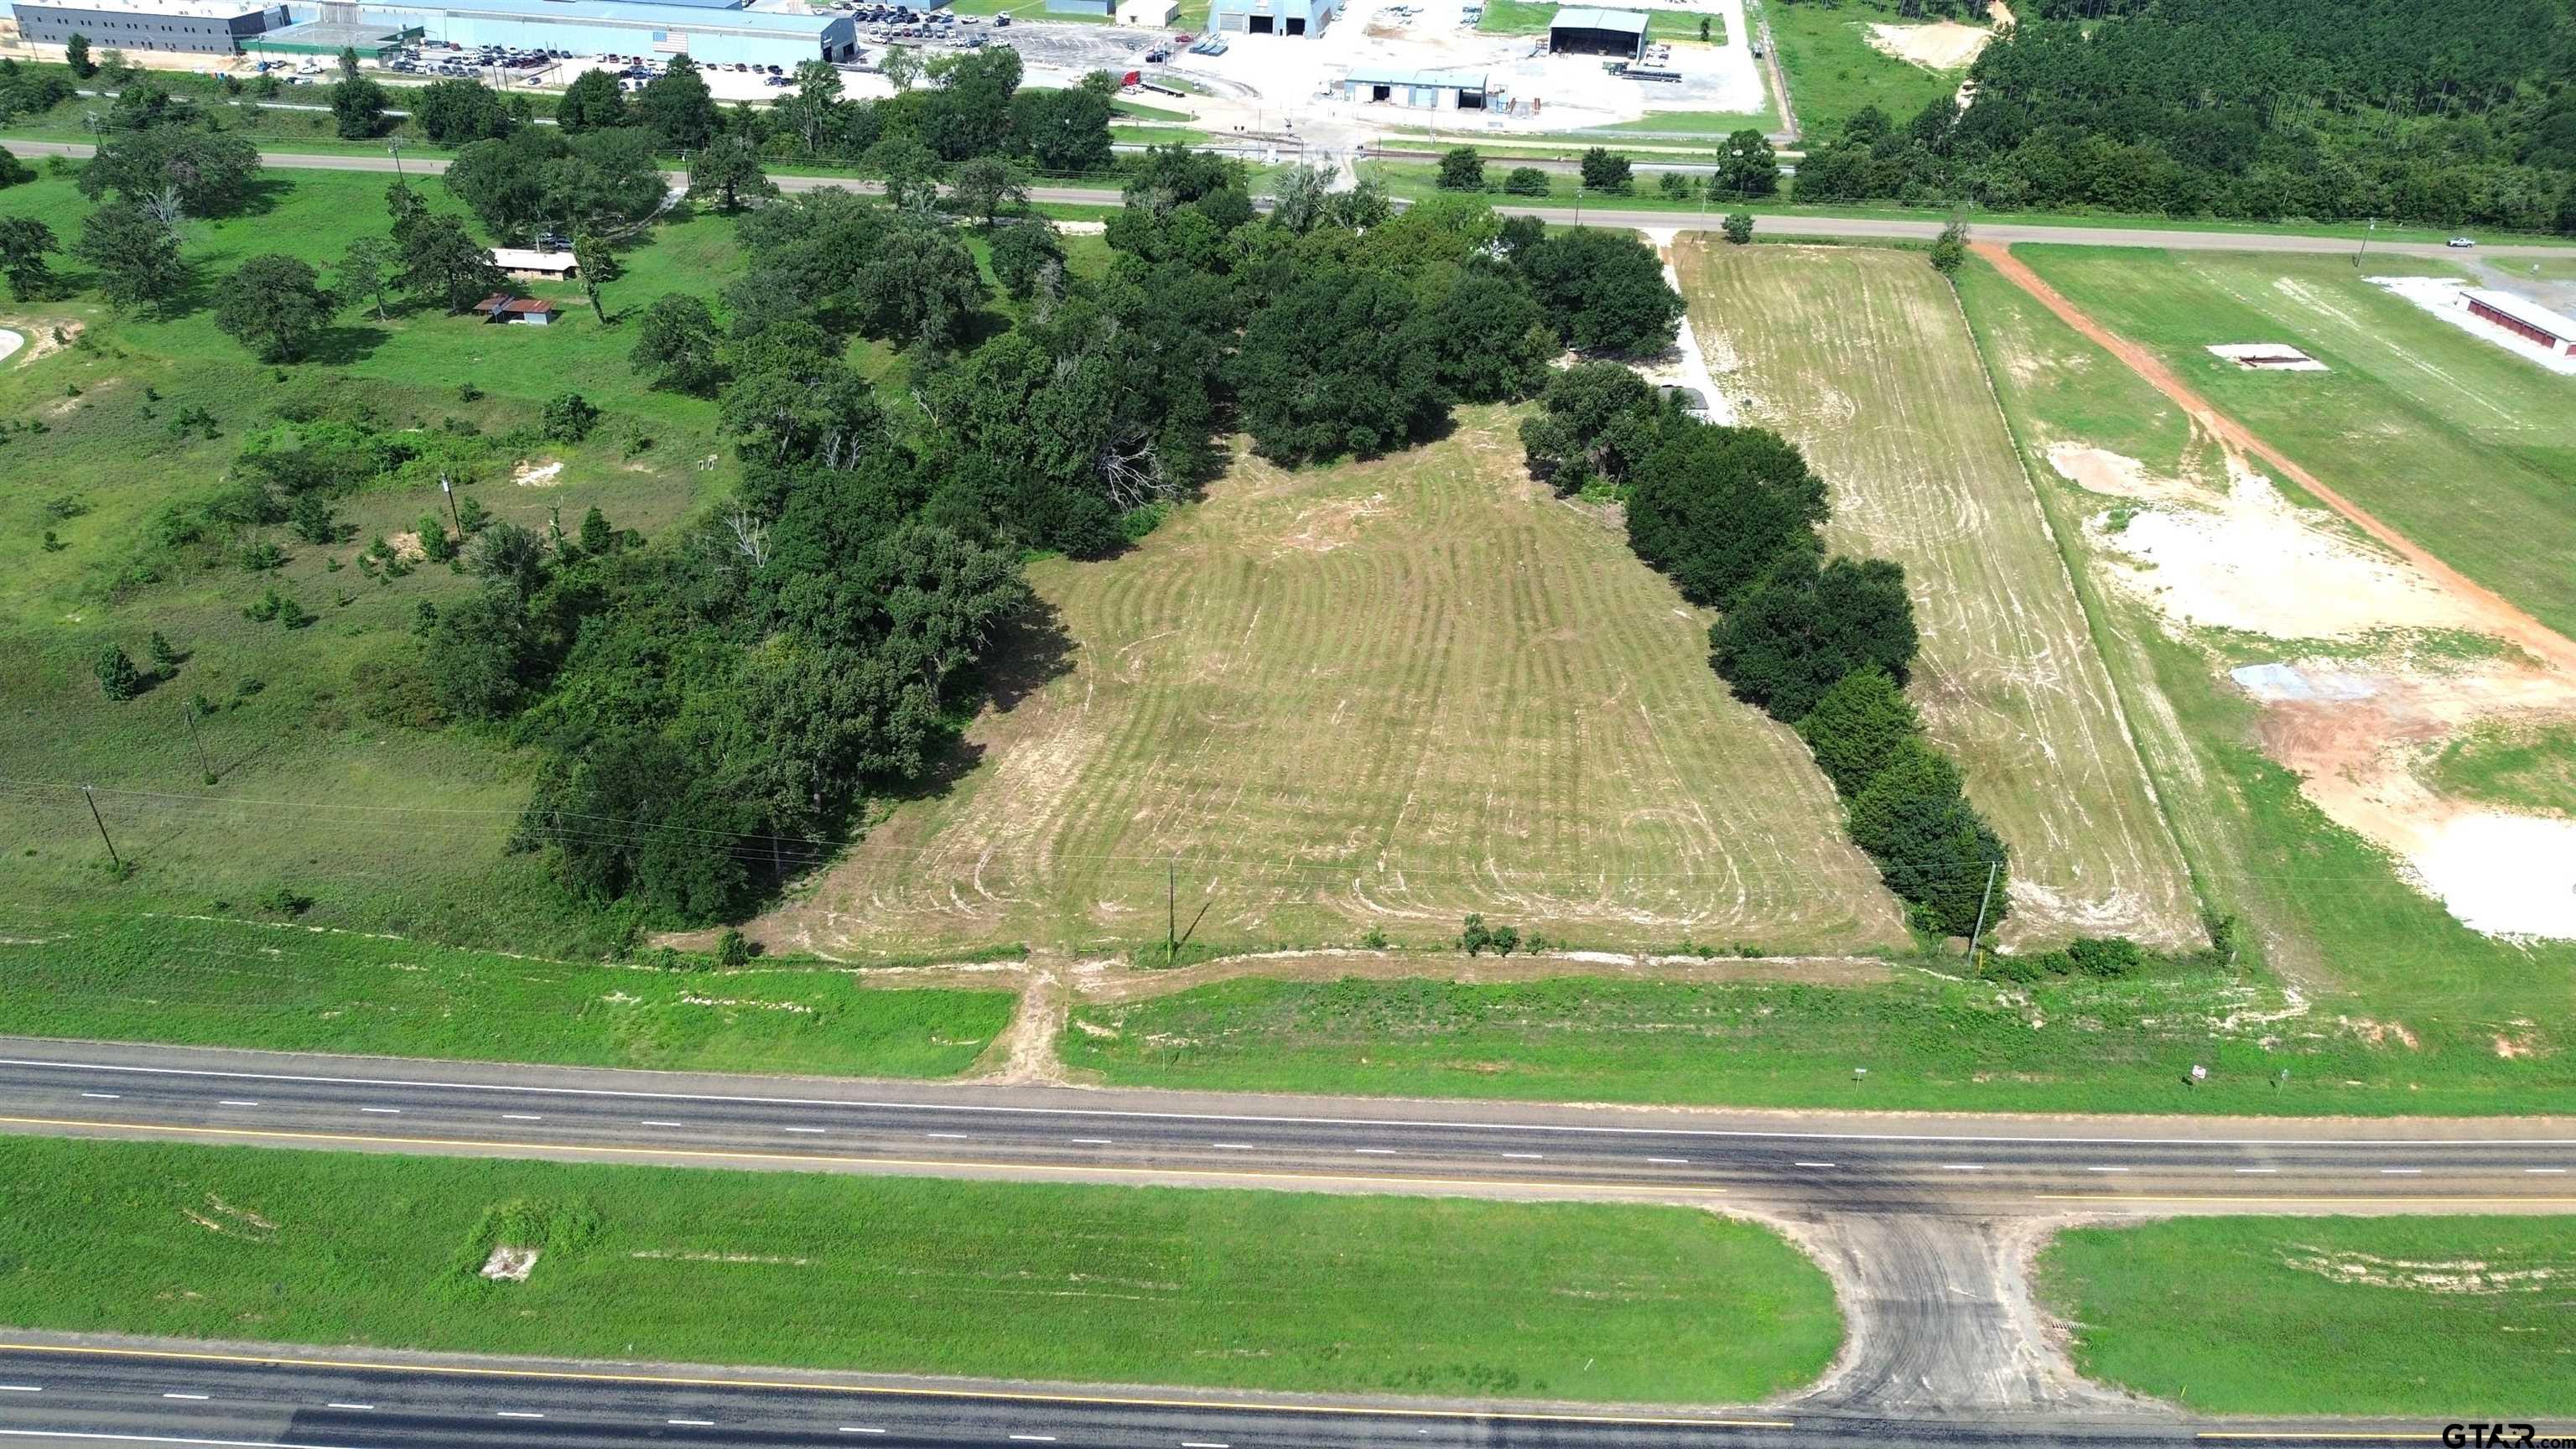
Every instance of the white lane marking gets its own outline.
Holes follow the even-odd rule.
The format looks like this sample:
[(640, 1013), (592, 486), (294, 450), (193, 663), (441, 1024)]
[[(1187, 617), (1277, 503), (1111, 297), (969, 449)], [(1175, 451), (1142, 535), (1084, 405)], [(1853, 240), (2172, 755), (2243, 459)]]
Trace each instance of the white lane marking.
[(540, 1114), (526, 1114), (506, 1113), (501, 1116), (506, 1120), (538, 1121), (545, 1120)]
[(166, 1392), (161, 1396), (166, 1399), (177, 1400), (204, 1401), (210, 1399), (209, 1395), (201, 1393), (175, 1392)]
[(1541, 1160), (1544, 1154), (1507, 1152), (1500, 1155), (1506, 1159), (1529, 1160)]
[(1056, 1442), (1056, 1436), (1050, 1435), (1022, 1434), (1010, 1434), (1009, 1439), (1013, 1441), (1030, 1442)]
[(1082, 1145), (1112, 1145), (1112, 1139), (1090, 1138), (1070, 1138), (1070, 1142)]
[(373, 1410), (375, 1406), (367, 1403), (343, 1402), (328, 1402), (325, 1407), (342, 1410), (356, 1410), (360, 1411)]
[(2086, 1171), (2096, 1173), (2128, 1173), (2131, 1169), (2124, 1166), (2088, 1166)]
[(1230, 1444), (1219, 1441), (1181, 1441), (1180, 1449), (1230, 1449)]
[(881, 1428), (854, 1426), (840, 1426), (838, 1432), (847, 1433), (870, 1434), (880, 1434), (887, 1432)]
[(0, 1385), (0, 1392), (37, 1393), (44, 1391), (42, 1386), (26, 1385)]
[(255, 1100), (243, 1099), (219, 1099), (219, 1105), (238, 1107), (254, 1107), (260, 1104)]
[(677, 1426), (702, 1427), (714, 1427), (714, 1421), (690, 1419), (674, 1419), (666, 1419), (666, 1424)]
[(677, 1121), (643, 1119), (639, 1125), (669, 1128), (678, 1128), (686, 1125)]
[(2568, 1170), (2563, 1168), (2537, 1167), (2525, 1169), (2526, 1173), (2540, 1175), (2564, 1175)]
[(824, 1134), (828, 1129), (818, 1127), (798, 1126), (783, 1126), (782, 1131), (792, 1133), (815, 1134)]
[[(2162, 1138), (2010, 1135), (1985, 1133), (1919, 1134), (1488, 1122), (1457, 1120), (1192, 1113), (1138, 1109), (1054, 1107), (790, 1097), (405, 1079), (386, 1079), (30, 1059), (0, 1058), (0, 1066), (239, 1080), (281, 1081), (339, 1086), (359, 1085), (637, 1100), (657, 1100), (1106, 1119), (1243, 1122), (1276, 1125), (1427, 1128), (1618, 1136), (1665, 1136), (1818, 1141), (1990, 1143), (2053, 1145), (2157, 1145), (2198, 1147), (2257, 1146), (2381, 1148), (2408, 1147), (2449, 1148), (2468, 1145), (2457, 1139), (2265, 1138)], [(2576, 1147), (2576, 1138), (2553, 1139), (2478, 1139), (2476, 1146)]]
[(1651, 1157), (1647, 1159), (1650, 1163), (1670, 1165), (1687, 1165), (1688, 1159), (1681, 1158)]
[(1985, 1170), (1983, 1165), (1977, 1164), (1941, 1164), (1941, 1170), (1959, 1172), (1976, 1172)]
[(941, 1132), (925, 1132), (924, 1137), (939, 1139), (968, 1140), (969, 1134), (962, 1133)]
[(2276, 1173), (2277, 1169), (2265, 1167), (2240, 1167), (2233, 1170), (2238, 1174), (2271, 1174)]
[(304, 1441), (262, 1441), (124, 1434), (58, 1430), (0, 1429), (0, 1437), (60, 1441), (76, 1441), (194, 1446), (207, 1446), (211, 1449), (355, 1449), (355, 1446), (320, 1444)]
[(1398, 1155), (1396, 1149), (1362, 1147), (1351, 1149), (1355, 1154), (1374, 1155)]
[(496, 1416), (521, 1419), (541, 1419), (546, 1417), (544, 1413), (532, 1411), (496, 1411)]
[(1835, 1162), (1821, 1161), (1797, 1161), (1793, 1165), (1801, 1168), (1820, 1169), (1829, 1169), (1837, 1166)]
[(1260, 1150), (1253, 1144), (1217, 1142), (1210, 1144), (1212, 1148), (1219, 1150), (1240, 1150), (1247, 1151)]
[(377, 1107), (362, 1107), (358, 1109), (363, 1113), (391, 1115), (401, 1115), (401, 1109)]
[(94, 1092), (83, 1092), (79, 1095), (85, 1098), (109, 1100), (120, 1100), (122, 1094)]
[(2422, 1169), (2414, 1168), (2384, 1168), (2380, 1170), (2383, 1175), (2420, 1175)]

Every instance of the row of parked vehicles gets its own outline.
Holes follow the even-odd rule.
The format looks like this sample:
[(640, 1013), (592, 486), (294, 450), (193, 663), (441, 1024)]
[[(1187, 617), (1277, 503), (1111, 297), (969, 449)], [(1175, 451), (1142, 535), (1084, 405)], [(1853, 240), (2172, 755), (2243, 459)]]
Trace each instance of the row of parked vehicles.
[(395, 72), (450, 76), (474, 76), (487, 69), (542, 70), (570, 57), (568, 51), (538, 49), (517, 49), (495, 46), (469, 48), (453, 42), (424, 41), (396, 52), (387, 62), (387, 68)]

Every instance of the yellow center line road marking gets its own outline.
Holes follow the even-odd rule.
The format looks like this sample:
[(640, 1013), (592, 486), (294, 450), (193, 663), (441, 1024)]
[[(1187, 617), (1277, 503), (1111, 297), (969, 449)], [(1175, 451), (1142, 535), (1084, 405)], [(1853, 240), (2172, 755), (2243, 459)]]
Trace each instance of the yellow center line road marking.
[(2070, 1193), (2062, 1194), (2034, 1194), (2032, 1200), (2102, 1204), (2206, 1203), (2211, 1204), (2254, 1205), (2266, 1204), (2370, 1206), (2392, 1204), (2416, 1206), (2470, 1207), (2502, 1204), (2520, 1206), (2543, 1205), (2576, 1208), (2576, 1197), (2524, 1196), (2449, 1196), (2433, 1194), (2398, 1196), (2366, 1194), (2310, 1196), (2252, 1195), (2184, 1195), (2141, 1193)]
[(1506, 1420), (1518, 1422), (1730, 1428), (1795, 1429), (1796, 1421), (1778, 1420), (1315, 1404), (961, 1388), (850, 1384), (790, 1380), (434, 1364), (403, 1364), (189, 1350), (0, 1342), (0, 1351), (112, 1358), (137, 1358), (253, 1366), (435, 1375), (465, 1378), (752, 1390), (1089, 1406), (1443, 1420)]
[(1345, 1183), (1458, 1188), (1636, 1192), (1653, 1195), (1725, 1195), (1726, 1188), (1614, 1181), (1583, 1182), (1508, 1178), (1461, 1179), (1403, 1175), (1170, 1167), (1138, 1167), (783, 1153), (765, 1151), (447, 1139), (0, 1116), (0, 1126), (28, 1126), (251, 1140), (280, 1140), (485, 1151), (531, 1152), (902, 1168), (929, 1172), (958, 1170), (1259, 1181)]

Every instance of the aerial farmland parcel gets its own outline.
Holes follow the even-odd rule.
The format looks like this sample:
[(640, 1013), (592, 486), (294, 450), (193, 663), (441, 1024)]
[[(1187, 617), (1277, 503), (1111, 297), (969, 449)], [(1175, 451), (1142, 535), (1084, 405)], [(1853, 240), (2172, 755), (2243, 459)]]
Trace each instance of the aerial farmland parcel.
[(1794, 735), (1730, 696), (1705, 663), (1707, 616), (1633, 558), (1613, 516), (1551, 495), (1527, 479), (1507, 413), (1468, 409), (1451, 437), (1376, 461), (1284, 472), (1249, 456), (1128, 556), (1103, 564), (1042, 561), (1030, 573), (1060, 635), (1055, 677), (977, 723), (967, 741), (980, 762), (946, 796), (903, 803), (800, 900), (755, 927), (772, 944), (839, 955), (1006, 942), (1081, 947), (1162, 940), (1172, 921), (1217, 945), (1447, 942), (1471, 911), (1577, 945), (1642, 949), (1698, 941), (1845, 951), (1906, 945), (1894, 902), (1844, 837), (1834, 796)]

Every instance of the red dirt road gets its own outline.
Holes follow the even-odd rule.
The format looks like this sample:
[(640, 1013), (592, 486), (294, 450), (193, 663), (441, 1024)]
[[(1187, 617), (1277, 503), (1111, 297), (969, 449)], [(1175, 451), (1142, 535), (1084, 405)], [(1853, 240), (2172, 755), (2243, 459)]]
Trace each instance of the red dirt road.
[(2202, 398), (2146, 347), (2112, 332), (2091, 318), (2011, 254), (2008, 244), (1977, 240), (1970, 248), (2075, 330), (2104, 349), (2177, 404), (2200, 426), (2229, 447), (2260, 459), (2396, 553), (2443, 590), (2464, 602), (2479, 616), (2485, 631), (2519, 646), (2559, 670), (2576, 674), (2576, 644), (2485, 587), (2471, 580), (2334, 489)]

